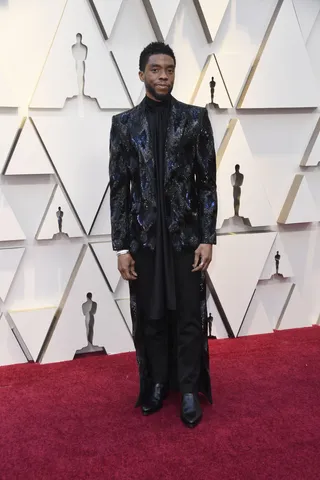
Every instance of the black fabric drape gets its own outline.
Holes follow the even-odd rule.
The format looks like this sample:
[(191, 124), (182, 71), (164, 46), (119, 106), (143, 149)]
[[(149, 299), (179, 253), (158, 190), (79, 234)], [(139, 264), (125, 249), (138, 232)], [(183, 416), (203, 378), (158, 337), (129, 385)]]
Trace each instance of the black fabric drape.
[(156, 240), (155, 259), (155, 274), (154, 278), (150, 278), (150, 282), (153, 282), (153, 291), (151, 299), (150, 319), (160, 319), (164, 317), (167, 309), (173, 311), (176, 309), (176, 301), (173, 258), (172, 246), (170, 240), (165, 218), (164, 171), (165, 173), (165, 150), (168, 122), (171, 109), (171, 97), (162, 102), (156, 101), (146, 97), (146, 111), (152, 143), (154, 159), (156, 183), (157, 207)]

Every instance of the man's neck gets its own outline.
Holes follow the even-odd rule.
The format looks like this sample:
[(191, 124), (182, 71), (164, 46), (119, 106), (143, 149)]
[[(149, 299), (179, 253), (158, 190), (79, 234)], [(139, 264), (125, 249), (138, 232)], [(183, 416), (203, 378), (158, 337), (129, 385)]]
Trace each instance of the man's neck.
[(153, 96), (152, 95), (152, 94), (147, 91), (146, 92), (146, 96), (151, 100), (156, 102), (160, 102), (164, 100), (160, 100), (156, 98)]

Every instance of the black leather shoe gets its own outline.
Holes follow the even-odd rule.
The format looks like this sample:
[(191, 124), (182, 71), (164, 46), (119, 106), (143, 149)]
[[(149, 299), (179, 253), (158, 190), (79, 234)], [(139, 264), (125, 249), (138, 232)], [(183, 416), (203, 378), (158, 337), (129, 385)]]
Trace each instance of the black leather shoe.
[(142, 404), (142, 411), (143, 415), (149, 415), (156, 412), (161, 409), (163, 405), (163, 401), (166, 395), (166, 390), (164, 385), (162, 384), (157, 383), (154, 387), (150, 396), (148, 400)]
[(191, 428), (195, 427), (199, 423), (202, 418), (202, 411), (199, 400), (198, 395), (191, 393), (186, 393), (188, 394), (183, 394), (182, 398), (181, 407), (181, 419), (185, 425)]

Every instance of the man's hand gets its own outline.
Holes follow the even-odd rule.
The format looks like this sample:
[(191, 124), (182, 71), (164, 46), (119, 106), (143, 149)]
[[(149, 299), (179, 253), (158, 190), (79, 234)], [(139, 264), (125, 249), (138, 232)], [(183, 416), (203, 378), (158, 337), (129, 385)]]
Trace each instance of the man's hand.
[(192, 272), (202, 271), (206, 271), (212, 259), (212, 245), (210, 244), (200, 244), (198, 248), (195, 250), (195, 254), (194, 259), (193, 268)]
[(135, 270), (135, 263), (130, 253), (126, 253), (128, 254), (122, 254), (118, 256), (118, 269), (123, 279), (128, 280), (134, 280), (137, 278), (137, 274)]

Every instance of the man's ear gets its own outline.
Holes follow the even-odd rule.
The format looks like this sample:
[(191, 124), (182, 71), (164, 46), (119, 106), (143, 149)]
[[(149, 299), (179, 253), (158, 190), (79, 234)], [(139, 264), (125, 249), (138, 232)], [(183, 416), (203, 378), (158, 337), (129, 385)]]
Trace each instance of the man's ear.
[(145, 75), (144, 77), (144, 72), (140, 71), (139, 72), (139, 76), (140, 80), (144, 83), (144, 79)]

